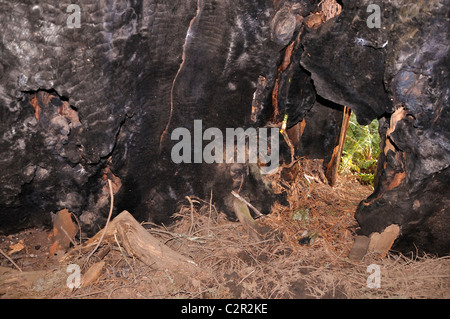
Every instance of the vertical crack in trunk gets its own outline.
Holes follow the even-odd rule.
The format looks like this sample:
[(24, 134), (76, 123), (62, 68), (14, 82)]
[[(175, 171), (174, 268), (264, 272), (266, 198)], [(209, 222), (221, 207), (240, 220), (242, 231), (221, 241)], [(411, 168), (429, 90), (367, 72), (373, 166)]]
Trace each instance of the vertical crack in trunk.
[(159, 148), (161, 152), (162, 147), (162, 143), (165, 136), (169, 128), (171, 122), (173, 111), (174, 90), (176, 82), (181, 71), (185, 63), (186, 57), (186, 52), (189, 40), (193, 33), (193, 27), (195, 22), (200, 15), (202, 8), (202, 0), (197, 0), (197, 9), (196, 14), (191, 20), (188, 28), (183, 46), (182, 56), (182, 60), (177, 72), (173, 80), (170, 95), (170, 108), (168, 121), (160, 137), (160, 141)]

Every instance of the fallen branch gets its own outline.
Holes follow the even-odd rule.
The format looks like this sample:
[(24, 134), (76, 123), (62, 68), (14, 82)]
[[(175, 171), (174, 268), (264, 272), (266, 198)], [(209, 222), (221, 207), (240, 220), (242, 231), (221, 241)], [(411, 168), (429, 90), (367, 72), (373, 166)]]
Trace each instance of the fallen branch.
[(21, 272), (22, 272), (22, 270), (9, 256), (0, 249), (0, 253), (6, 258)]
[(248, 231), (250, 236), (257, 241), (261, 241), (262, 239), (259, 227), (255, 220), (252, 217), (246, 203), (237, 198), (233, 198), (233, 205), (234, 211), (240, 222), (247, 231)]
[(263, 217), (264, 215), (250, 203), (234, 191), (232, 191), (231, 194), (249, 206), (259, 217)]
[(196, 263), (191, 259), (180, 254), (164, 244), (153, 236), (127, 211), (123, 211), (111, 221), (110, 226), (99, 232), (93, 237), (89, 239), (85, 244), (88, 245), (103, 239), (107, 240), (111, 242), (116, 242), (116, 237), (120, 242), (123, 249), (131, 256), (135, 256), (147, 265), (155, 268), (164, 270), (167, 269), (179, 272), (184, 270), (191, 272), (193, 267), (197, 267)]

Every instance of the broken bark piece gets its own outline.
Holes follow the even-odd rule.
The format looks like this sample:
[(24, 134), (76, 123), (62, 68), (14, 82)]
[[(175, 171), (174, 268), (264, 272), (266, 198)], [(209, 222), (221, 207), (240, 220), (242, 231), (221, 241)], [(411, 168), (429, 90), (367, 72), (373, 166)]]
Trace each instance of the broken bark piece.
[(77, 228), (76, 224), (72, 221), (71, 214), (67, 209), (63, 209), (57, 213), (54, 219), (53, 224), (53, 230), (49, 237), (53, 242), (49, 249), (50, 255), (54, 255), (59, 251), (65, 251), (69, 248), (70, 244), (74, 239), (77, 232)]
[(354, 243), (352, 247), (348, 256), (349, 259), (355, 261), (359, 261), (363, 259), (363, 258), (366, 254), (367, 253), (370, 241), (369, 237), (365, 236), (356, 236)]
[(386, 156), (389, 150), (390, 150), (395, 153), (396, 153), (396, 151), (395, 147), (392, 143), (391, 138), (390, 140), (390, 135), (395, 131), (397, 123), (405, 117), (407, 113), (404, 107), (400, 107), (391, 115), (389, 128), (387, 129), (385, 143), (384, 153)]
[(324, 17), (322, 14), (318, 13), (314, 13), (306, 17), (303, 21), (304, 24), (309, 28), (316, 29), (321, 25), (322, 25), (324, 21)]
[(393, 224), (385, 228), (385, 230), (381, 233), (373, 232), (370, 237), (364, 236), (356, 236), (354, 243), (348, 256), (349, 260), (360, 261), (368, 253), (373, 253), (378, 254), (382, 257), (385, 257), (388, 252), (391, 248), (395, 240), (399, 236), (400, 230), (400, 226)]
[(24, 249), (25, 248), (24, 244), (24, 240), (22, 239), (17, 243), (9, 246), (10, 250), (11, 249), (8, 253), (9, 257), (10, 256), (16, 252), (18, 252)]
[[(184, 270), (191, 272), (197, 265), (193, 260), (180, 254), (161, 242), (153, 236), (143, 227), (135, 219), (128, 211), (124, 211), (113, 219), (106, 230), (103, 241), (115, 242), (114, 235), (115, 233), (121, 245), (129, 255), (135, 256), (143, 262), (148, 265), (158, 269), (163, 269), (174, 270), (179, 272)], [(103, 229), (85, 243), (90, 246), (99, 240), (104, 230)]]
[(82, 278), (81, 285), (82, 287), (86, 287), (96, 281), (102, 272), (103, 269), (105, 265), (105, 261), (101, 261), (92, 265), (83, 276)]
[(387, 227), (386, 227), (384, 231), (380, 233), (375, 232), (370, 235), (370, 241), (368, 251), (373, 253), (380, 254), (383, 258), (391, 248), (395, 240), (400, 234), (400, 226), (393, 224)]

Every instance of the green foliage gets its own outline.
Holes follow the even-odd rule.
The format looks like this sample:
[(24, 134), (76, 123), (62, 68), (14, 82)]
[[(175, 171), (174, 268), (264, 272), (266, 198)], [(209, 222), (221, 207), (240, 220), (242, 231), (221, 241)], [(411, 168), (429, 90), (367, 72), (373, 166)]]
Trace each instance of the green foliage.
[(378, 131), (378, 121), (375, 120), (367, 126), (363, 126), (358, 124), (354, 113), (352, 113), (342, 156), (340, 167), (340, 172), (343, 174), (352, 174), (363, 184), (367, 184), (373, 186), (374, 180), (374, 176), (376, 172), (377, 163), (377, 159), (380, 153), (380, 137)]

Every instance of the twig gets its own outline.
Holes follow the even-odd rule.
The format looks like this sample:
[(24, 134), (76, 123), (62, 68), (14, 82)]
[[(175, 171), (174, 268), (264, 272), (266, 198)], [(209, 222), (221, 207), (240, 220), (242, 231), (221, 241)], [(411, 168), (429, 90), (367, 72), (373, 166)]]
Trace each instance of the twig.
[(168, 269), (165, 269), (164, 271), (166, 274), (172, 285), (174, 282), (174, 281), (172, 277), (170, 275), (168, 271)]
[(210, 225), (212, 216), (212, 207), (213, 191), (211, 187), (210, 194), (209, 211), (209, 217), (207, 221), (208, 236), (211, 237), (213, 235), (210, 229)]
[[(81, 243), (79, 243), (81, 246), (82, 242), (82, 234), (81, 225), (77, 217), (74, 213), (71, 213), (71, 214), (75, 219), (77, 223), (79, 230), (80, 235), (79, 236), (79, 242)], [(74, 246), (76, 246), (75, 244)]]
[(124, 259), (132, 271), (134, 277), (134, 281), (135, 283), (137, 282), (136, 275), (134, 269), (128, 261), (124, 252), (117, 238), (116, 233), (115, 231), (114, 234), (114, 238)]
[(305, 179), (307, 180), (310, 185), (311, 183), (311, 179), (314, 180), (318, 182), (318, 179), (316, 177), (305, 174), (304, 175)]
[(284, 165), (284, 167), (289, 168), (290, 168), (296, 163), (295, 158), (295, 150), (293, 145), (289, 137), (286, 132), (287, 131), (284, 131), (281, 133), (290, 150), (291, 156), (291, 163), (287, 164), (289, 165)]
[(257, 209), (251, 204), (246, 200), (234, 191), (232, 191), (231, 194), (249, 206), (259, 217), (263, 217), (264, 215)]
[(89, 260), (89, 259), (94, 253), (98, 248), (107, 230), (112, 213), (113, 209), (114, 201), (114, 197), (111, 182), (108, 178), (108, 182), (110, 193), (111, 201), (110, 205), (110, 209), (106, 224), (104, 228), (104, 230), (97, 244), (93, 250), (91, 252), (86, 259), (86, 264)]
[(74, 247), (77, 246), (76, 241), (75, 243), (74, 239), (72, 239), (65, 229), (63, 228), (65, 227), (60, 226), (62, 227), (60, 227), (66, 236), (69, 240), (74, 246)]
[(254, 270), (250, 272), (250, 273), (240, 280), (240, 282), (236, 285), (238, 286), (246, 279), (256, 271), (256, 269), (254, 269)]
[(125, 286), (121, 286), (113, 288), (108, 295), (108, 298), (106, 299), (111, 299), (112, 294), (117, 290), (121, 289), (130, 288), (135, 288), (134, 285), (127, 285)]
[(194, 211), (193, 207), (193, 203), (189, 196), (186, 196), (186, 197), (190, 203), (191, 222), (191, 224), (188, 231), (188, 233), (190, 236), (194, 227), (194, 217), (193, 213)]
[(3, 250), (0, 249), (0, 253), (6, 258), (21, 272), (23, 272), (21, 268), (5, 253), (4, 254)]
[(69, 297), (72, 299), (78, 298), (82, 298), (94, 295), (105, 293), (108, 290), (106, 289), (103, 290), (91, 292), (84, 294), (76, 295)]

